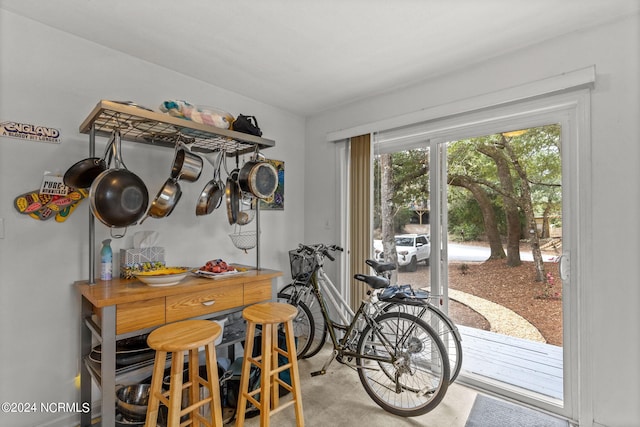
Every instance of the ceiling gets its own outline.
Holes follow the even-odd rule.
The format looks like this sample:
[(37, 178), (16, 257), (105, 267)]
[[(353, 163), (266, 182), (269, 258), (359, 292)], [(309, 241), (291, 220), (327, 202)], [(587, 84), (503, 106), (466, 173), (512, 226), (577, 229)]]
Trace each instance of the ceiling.
[(0, 0), (1, 8), (91, 41), (263, 102), (306, 116), (425, 80), (564, 34), (640, 12), (640, 0), (258, 0), (180, 0)]

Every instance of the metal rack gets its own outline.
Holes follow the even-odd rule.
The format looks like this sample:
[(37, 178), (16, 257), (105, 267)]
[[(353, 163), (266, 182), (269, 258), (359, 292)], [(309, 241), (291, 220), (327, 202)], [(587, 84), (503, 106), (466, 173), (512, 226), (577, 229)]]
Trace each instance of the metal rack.
[(109, 137), (115, 129), (119, 129), (122, 139), (136, 142), (173, 148), (178, 137), (195, 151), (205, 152), (220, 149), (224, 149), (228, 155), (240, 154), (254, 151), (256, 146), (262, 149), (274, 146), (275, 141), (231, 130), (218, 128), (146, 109), (146, 108), (114, 101), (101, 100), (80, 126), (80, 133), (89, 134), (94, 127), (96, 135)]
[[(233, 156), (254, 152), (256, 148), (262, 149), (275, 146), (275, 141), (252, 135), (202, 124), (161, 113), (127, 102), (101, 100), (79, 127), (79, 132), (90, 136), (90, 157), (95, 157), (95, 136), (110, 137), (115, 130), (119, 131), (122, 140), (171, 148), (173, 149), (179, 141), (190, 146), (191, 151), (202, 152), (209, 152), (223, 149), (227, 156)], [(90, 212), (89, 231), (89, 284), (95, 284), (95, 217)], [(256, 268), (260, 270), (260, 220), (259, 203), (256, 203)]]

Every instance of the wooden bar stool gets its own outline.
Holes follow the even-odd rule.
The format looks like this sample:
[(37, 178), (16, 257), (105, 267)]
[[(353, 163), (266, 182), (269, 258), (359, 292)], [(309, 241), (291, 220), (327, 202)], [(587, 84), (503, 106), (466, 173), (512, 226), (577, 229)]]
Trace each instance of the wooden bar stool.
[[(297, 310), (293, 305), (282, 303), (269, 302), (252, 305), (244, 309), (242, 314), (247, 323), (246, 345), (244, 350), (239, 397), (236, 419), (236, 427), (243, 427), (247, 402), (251, 402), (254, 406), (260, 410), (260, 427), (268, 427), (270, 423), (270, 415), (291, 405), (295, 405), (296, 425), (300, 427), (304, 426), (301, 392), (292, 320), (297, 314)], [(248, 391), (251, 365), (257, 366), (260, 370), (260, 385), (256, 390)], [(253, 347), (256, 329), (259, 324), (262, 328), (262, 354), (253, 358)], [(292, 393), (293, 397), (291, 401), (279, 406), (279, 385)], [(278, 324), (284, 324), (286, 344), (286, 350), (279, 347), (278, 342)], [(279, 373), (290, 368), (291, 386), (279, 378)], [(278, 355), (282, 355), (288, 359), (288, 363), (278, 366)], [(258, 402), (256, 394), (260, 394)]]
[[(176, 427), (181, 425), (180, 420), (183, 415), (190, 414), (189, 420), (185, 421), (182, 425), (218, 427), (223, 427), (216, 355), (214, 345), (215, 339), (220, 336), (222, 329), (217, 323), (205, 320), (187, 320), (162, 326), (150, 333), (147, 340), (148, 346), (156, 351), (145, 427), (152, 427), (157, 425), (159, 404), (162, 403), (168, 407), (167, 427)], [(171, 353), (171, 363), (169, 391), (163, 393), (162, 389), (167, 353)], [(207, 381), (200, 376), (198, 350), (201, 346), (205, 346)], [(182, 391), (189, 388), (189, 406), (181, 410)], [(189, 381), (183, 384), (184, 356), (188, 351), (188, 369)], [(201, 415), (198, 410), (208, 404), (211, 406), (211, 421)], [(205, 398), (200, 400), (200, 387), (205, 387), (210, 394)]]

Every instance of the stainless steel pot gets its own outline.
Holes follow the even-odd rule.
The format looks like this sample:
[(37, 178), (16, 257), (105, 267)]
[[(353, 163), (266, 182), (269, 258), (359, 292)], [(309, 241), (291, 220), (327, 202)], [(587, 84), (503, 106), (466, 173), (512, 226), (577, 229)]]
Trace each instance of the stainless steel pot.
[(148, 406), (150, 390), (150, 384), (134, 384), (120, 387), (116, 391), (116, 407), (126, 420), (137, 421), (145, 421)]
[(203, 169), (203, 159), (199, 156), (191, 152), (183, 143), (179, 142), (177, 147), (179, 147), (175, 154), (171, 172), (171, 178), (178, 180), (186, 180), (192, 182), (194, 182), (198, 180)]
[(238, 176), (238, 182), (242, 191), (249, 192), (258, 198), (265, 199), (272, 196), (276, 189), (278, 184), (278, 173), (274, 166), (264, 160), (263, 156), (257, 155), (256, 159), (246, 162), (240, 170)]
[(162, 187), (157, 194), (144, 218), (140, 222), (141, 225), (148, 217), (159, 218), (163, 218), (169, 216), (180, 199), (182, 194), (180, 186), (177, 180), (173, 178), (167, 179)]

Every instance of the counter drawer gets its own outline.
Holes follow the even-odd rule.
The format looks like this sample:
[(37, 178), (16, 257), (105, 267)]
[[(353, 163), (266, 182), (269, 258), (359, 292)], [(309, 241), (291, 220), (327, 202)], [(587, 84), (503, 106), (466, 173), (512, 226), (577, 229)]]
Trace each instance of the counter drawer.
[(165, 324), (165, 298), (155, 298), (155, 299), (119, 304), (116, 306), (116, 334), (120, 334), (150, 327)]
[(244, 305), (248, 305), (272, 299), (272, 280), (261, 280), (263, 281), (252, 282), (248, 282), (244, 284)]
[(242, 305), (243, 297), (243, 287), (236, 284), (212, 289), (208, 289), (203, 291), (174, 296), (170, 296), (166, 297), (166, 323), (203, 315), (231, 308), (237, 307)]

